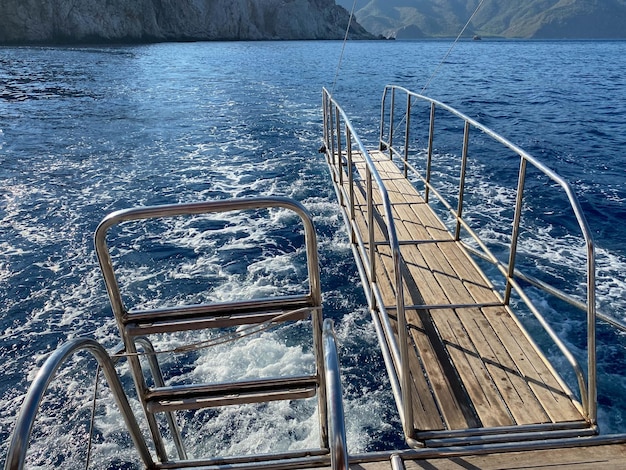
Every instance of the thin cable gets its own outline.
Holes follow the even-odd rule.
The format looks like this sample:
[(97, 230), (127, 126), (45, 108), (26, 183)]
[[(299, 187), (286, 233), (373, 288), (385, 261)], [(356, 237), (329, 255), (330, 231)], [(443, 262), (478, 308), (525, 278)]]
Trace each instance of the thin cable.
[(348, 38), (349, 32), (354, 14), (355, 9), (357, 0), (354, 0), (345, 34), (340, 55), (335, 74), (331, 91), (331, 98), (334, 94), (335, 89), (343, 58), (346, 45)]
[[(430, 84), (439, 71), (454, 48), (460, 39), (464, 32), (468, 26), (483, 4), (485, 0), (481, 0), (472, 14), (460, 32), (457, 36), (455, 40), (446, 53), (428, 80), (421, 90), (419, 94), (423, 94), (426, 89)], [(406, 113), (401, 120), (395, 125), (393, 132), (395, 133), (398, 129), (404, 122), (406, 118)]]
[(430, 84), (439, 71), (454, 48), (458, 42), (468, 26), (483, 4), (485, 0), (481, 0), (476, 8), (465, 25), (462, 29), (449, 49), (439, 64), (422, 89), (420, 93), (421, 95)]
[(85, 464), (85, 470), (88, 470), (90, 462), (92, 450), (93, 440), (93, 436), (95, 425), (95, 417), (96, 407), (98, 392), (99, 375), (101, 368), (98, 362), (95, 377), (94, 390), (92, 400), (91, 416), (90, 418), (87, 453)]

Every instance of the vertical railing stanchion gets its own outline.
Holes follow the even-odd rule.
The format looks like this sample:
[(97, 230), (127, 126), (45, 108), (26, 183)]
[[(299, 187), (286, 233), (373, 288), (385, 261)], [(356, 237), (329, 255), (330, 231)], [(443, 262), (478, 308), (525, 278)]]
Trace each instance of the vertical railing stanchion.
[(370, 276), (370, 281), (374, 284), (376, 281), (375, 268), (375, 251), (374, 218), (373, 189), (372, 177), (371, 170), (367, 164), (366, 166), (366, 187), (367, 209), (368, 233), (369, 252)]
[(327, 143), (327, 138), (326, 113), (326, 105), (327, 107), (326, 93), (325, 89), (322, 89), (322, 108), (323, 138), (323, 144), (326, 145)]
[(393, 130), (394, 123), (394, 119), (395, 97), (395, 88), (392, 88), (390, 108), (389, 121), (389, 139), (388, 143), (389, 147), (389, 158), (393, 160), (393, 138), (394, 128)]
[(434, 140), (435, 112), (435, 103), (431, 103), (429, 125), (429, 132), (428, 143), (427, 158), (425, 182), (425, 202), (428, 203), (429, 199), (432, 165), (433, 144)]
[[(350, 213), (349, 213), (351, 222), (355, 220), (355, 205), (354, 182), (354, 176), (352, 158), (352, 135), (348, 125), (346, 127), (346, 134), (347, 156), (347, 167), (348, 185), (349, 199)], [(351, 230), (352, 236), (350, 237), (354, 239), (354, 232), (352, 228)]]
[(517, 247), (519, 236), (523, 204), (523, 196), (525, 183), (525, 179), (527, 163), (526, 159), (522, 157), (520, 163), (514, 216), (510, 247), (508, 269), (504, 296), (504, 304), (509, 305), (512, 287), (512, 280), (515, 274), (515, 267)]
[(406, 179), (408, 172), (408, 166), (409, 144), (410, 123), (411, 109), (411, 94), (407, 94), (407, 106), (405, 118), (406, 123), (405, 130), (405, 141), (403, 167), (403, 174)]
[(345, 426), (345, 422), (342, 398), (341, 378), (336, 340), (332, 320), (326, 319), (323, 323), (323, 337), (324, 369), (326, 377), (327, 398), (328, 404), (329, 432), (329, 446), (331, 458), (331, 470), (349, 470), (349, 464)]
[(455, 232), (454, 236), (457, 241), (460, 239), (461, 223), (463, 212), (465, 182), (467, 166), (470, 125), (469, 121), (465, 121), (464, 130), (462, 154), (461, 169), (459, 185), (458, 202)]
[(380, 127), (379, 130), (379, 150), (382, 151), (384, 150), (383, 141), (384, 143), (384, 134), (385, 114), (385, 110), (387, 94), (389, 87), (387, 86), (384, 90), (381, 105)]
[[(336, 169), (336, 153), (335, 148), (334, 127), (334, 122), (333, 109), (336, 105), (334, 103), (331, 98), (328, 111), (329, 115), (329, 130), (330, 152), (332, 164)], [(336, 177), (336, 175), (333, 175), (334, 180)]]
[(588, 318), (587, 320), (588, 336), (587, 340), (588, 360), (588, 405), (589, 419), (592, 424), (597, 424), (597, 389), (596, 326), (596, 311), (595, 288), (595, 253), (593, 241), (589, 238), (586, 239), (588, 252), (587, 259), (587, 281), (588, 285), (587, 302), (588, 310), (587, 314)]
[(334, 130), (336, 135), (336, 145), (337, 159), (336, 164), (339, 170), (341, 170), (342, 160), (341, 136), (341, 119), (339, 107), (335, 107), (335, 125), (336, 129)]

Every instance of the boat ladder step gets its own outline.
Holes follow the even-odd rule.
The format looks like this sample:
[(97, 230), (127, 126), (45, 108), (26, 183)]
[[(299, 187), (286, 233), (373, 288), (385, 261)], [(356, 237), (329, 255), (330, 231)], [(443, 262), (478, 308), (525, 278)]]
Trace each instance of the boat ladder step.
[(311, 310), (315, 308), (311, 303), (310, 296), (294, 296), (287, 299), (281, 298), (280, 305), (275, 299), (259, 299), (252, 305), (248, 302), (217, 303), (213, 304), (127, 312), (125, 331), (130, 337), (179, 331), (236, 327), (244, 325), (258, 325), (270, 322), (279, 322), (303, 320), (310, 316)]
[[(96, 250), (114, 315), (121, 334), (125, 352), (158, 458), (161, 463), (173, 462), (164, 439), (173, 441), (179, 460), (190, 466), (180, 422), (186, 414), (177, 411), (210, 409), (216, 413), (226, 412), (217, 408), (250, 404), (259, 405), (260, 413), (271, 413), (273, 408), (262, 406), (266, 402), (305, 400), (315, 401), (320, 424), (318, 452), (327, 457), (329, 452), (329, 426), (322, 330), (323, 323), (321, 293), (315, 229), (308, 211), (300, 203), (279, 197), (224, 200), (127, 209), (110, 214), (100, 223), (95, 236)], [(267, 235), (238, 259), (230, 269), (243, 279), (250, 274), (251, 263), (270, 262), (279, 254), (289, 253), (295, 264), (299, 249), (306, 253), (306, 270), (295, 269), (296, 275), (286, 280), (274, 275), (263, 288), (271, 293), (261, 299), (243, 288), (233, 288), (218, 276), (203, 272), (200, 279), (192, 285), (177, 281), (187, 265), (196, 263), (199, 256), (221, 259), (220, 253), (229, 238), (224, 236), (222, 221), (240, 221), (242, 230), (255, 230), (246, 223), (257, 219), (268, 226)], [(232, 369), (228, 379), (215, 379), (210, 372), (201, 378), (181, 378), (179, 368), (169, 366), (184, 354), (191, 361), (204, 361), (207, 366), (226, 367), (231, 359), (219, 359), (215, 348), (230, 342), (236, 355), (239, 346), (249, 341), (265, 342), (264, 331), (273, 326), (287, 326), (298, 330), (297, 341), (308, 359), (283, 372), (260, 368), (254, 380), (244, 370)], [(125, 283), (120, 285), (114, 268), (128, 261), (125, 256), (146, 264), (146, 269), (172, 277), (172, 288), (159, 298), (150, 292), (141, 303), (131, 293), (122, 297), (133, 283), (132, 275), (119, 278)], [(120, 252), (117, 245), (127, 243), (119, 235), (125, 228), (116, 226), (128, 223), (134, 226), (144, 220), (148, 227), (159, 227), (151, 236), (159, 242), (134, 243), (132, 250)], [(167, 228), (169, 221), (184, 218), (202, 233), (203, 240), (191, 253), (186, 244)], [(270, 213), (275, 210), (290, 212), (300, 219), (300, 225), (292, 219), (286, 227), (281, 222), (275, 227)], [(214, 292), (229, 287), (234, 300), (222, 301)], [(232, 461), (243, 463), (256, 460), (254, 456), (241, 456)], [(163, 419), (170, 432), (163, 433)], [(270, 354), (258, 360), (274, 360)], [(112, 256), (107, 237), (114, 248)], [(163, 257), (164, 244), (169, 255)]]
[(195, 409), (283, 400), (290, 400), (310, 398), (315, 396), (319, 381), (315, 375), (238, 382), (232, 382), (220, 384), (188, 385), (152, 388), (145, 393), (146, 406), (149, 412), (153, 413), (189, 409)]

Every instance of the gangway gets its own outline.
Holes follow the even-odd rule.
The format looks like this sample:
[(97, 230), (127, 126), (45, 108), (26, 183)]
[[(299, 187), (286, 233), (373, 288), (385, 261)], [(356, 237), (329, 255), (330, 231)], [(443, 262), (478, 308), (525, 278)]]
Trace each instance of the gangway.
[[(324, 89), (324, 151), (391, 380), (407, 442), (415, 448), (437, 448), (522, 442), (530, 448), (547, 439), (577, 438), (596, 434), (595, 295), (593, 242), (582, 211), (569, 185), (543, 164), (486, 127), (446, 105), (400, 87), (388, 86), (383, 95), (379, 142), (374, 148), (366, 148), (339, 103)], [(531, 166), (561, 190), (570, 202), (574, 220), (578, 221), (583, 245), (587, 247), (587, 299), (583, 302), (518, 271), (516, 261), (527, 169)], [(519, 158), (519, 179), (515, 194), (507, 260), (493, 254), (464, 214), (468, 211), (465, 195), (472, 189), (466, 176), (470, 149), (470, 131), (480, 133), (480, 139), (491, 139)], [(588, 353), (587, 374), (520, 285), (528, 282), (587, 312)], [(433, 180), (435, 160), (433, 143), (437, 138), (438, 120), (443, 133), (459, 127), (460, 173), (455, 201), (448, 201)], [(574, 394), (529, 334), (511, 306), (512, 295), (518, 296), (562, 353), (572, 370), (579, 387)], [(424, 147), (412, 147), (414, 122), (417, 106), (422, 104), (422, 125), (427, 129)], [(504, 279), (497, 288), (483, 272), (476, 259), (491, 262)], [(433, 207), (435, 202), (444, 207), (446, 221), (450, 221), (451, 231)]]

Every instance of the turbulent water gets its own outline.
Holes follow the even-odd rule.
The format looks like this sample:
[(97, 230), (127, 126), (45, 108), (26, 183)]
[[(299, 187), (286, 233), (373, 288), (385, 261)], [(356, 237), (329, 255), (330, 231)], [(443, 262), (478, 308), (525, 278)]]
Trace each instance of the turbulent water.
[[(587, 216), (598, 247), (598, 306), (604, 313), (626, 321), (626, 167), (624, 163), (626, 135), (626, 42), (461, 42), (441, 64), (451, 44), (445, 41), (348, 43), (340, 73), (335, 74), (342, 43), (332, 42), (201, 43), (106, 47), (56, 48), (0, 48), (0, 355), (3, 366), (0, 381), (0, 456), (6, 452), (6, 442), (30, 380), (49, 352), (68, 338), (87, 335), (112, 348), (119, 340), (93, 250), (92, 235), (99, 221), (110, 211), (131, 206), (195, 201), (257, 195), (283, 195), (299, 200), (312, 212), (319, 236), (325, 316), (336, 320), (344, 378), (349, 445), (352, 452), (389, 448), (401, 442), (397, 416), (344, 231), (322, 156), (317, 151), (321, 141), (321, 86), (334, 87), (335, 94), (369, 142), (376, 138), (382, 86), (392, 82), (425, 93), (448, 103), (496, 130), (540, 159), (572, 183)], [(201, 430), (192, 446), (193, 454), (263, 450), (269, 433), (277, 450), (316, 445), (317, 423), (308, 403), (298, 409), (274, 407), (275, 422), (248, 409), (184, 416), (184, 428)], [(302, 254), (297, 248), (278, 253), (272, 264), (256, 260), (245, 276), (235, 272), (240, 257), (254, 257), (249, 248), (270, 235), (268, 226), (253, 221), (254, 230), (232, 231), (221, 240), (225, 248), (182, 267), (177, 278), (219, 279), (220, 285), (211, 298), (230, 298), (236, 283), (244, 283), (240, 291), (250, 295), (266, 294), (269, 282), (285, 273), (287, 289), (299, 285), (285, 266)], [(47, 469), (83, 456), (91, 388), (76, 371), (67, 370), (56, 397), (36, 425), (32, 465)], [(264, 333), (265, 343), (252, 339), (236, 346), (224, 345), (169, 365), (189, 379), (204, 373), (219, 380), (232, 370), (277, 372), (309, 366), (310, 351), (298, 345), (288, 328)], [(626, 344), (623, 337), (602, 324), (599, 328), (599, 393), (601, 430), (605, 433), (626, 431)], [(114, 467), (135, 458), (127, 437), (118, 431), (119, 418), (107, 392), (102, 392), (95, 439), (94, 466), (112, 460)], [(548, 309), (555, 330), (584, 359), (584, 334), (579, 317)], [(129, 294), (139, 303), (149, 304), (166, 296), (163, 271), (145, 275), (141, 269), (124, 278), (146, 290), (147, 294)], [(538, 238), (547, 259), (573, 272), (565, 259), (570, 246)], [(203, 237), (192, 225), (169, 226), (183, 248), (194, 251)], [(494, 202), (507, 197), (506, 192), (487, 188), (478, 202), (485, 214), (497, 215)], [(273, 220), (286, 231), (293, 220), (278, 215)], [(511, 170), (506, 160), (484, 173)], [(62, 451), (56, 456), (42, 450), (52, 443)], [(151, 236), (138, 230), (138, 245)]]

